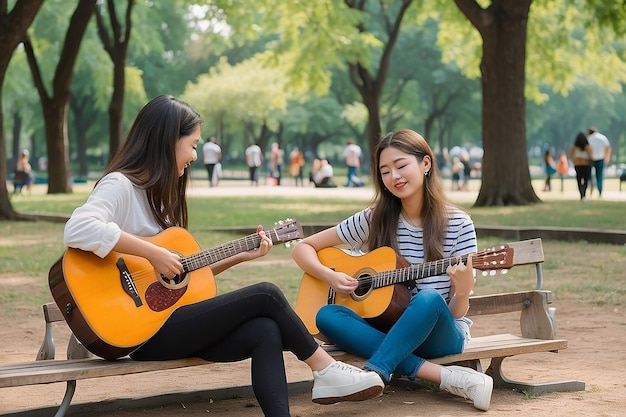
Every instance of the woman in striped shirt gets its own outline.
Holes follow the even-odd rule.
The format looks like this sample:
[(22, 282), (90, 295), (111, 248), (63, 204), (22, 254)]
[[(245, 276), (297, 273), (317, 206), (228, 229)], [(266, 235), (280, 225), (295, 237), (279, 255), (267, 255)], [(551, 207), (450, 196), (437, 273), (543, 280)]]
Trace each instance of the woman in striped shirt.
[(385, 246), (393, 248), (398, 256), (413, 264), (417, 264), (452, 257), (467, 257), (467, 265), (460, 262), (447, 268), (445, 274), (417, 280), (410, 302), (392, 327), (382, 331), (345, 306), (334, 304), (324, 305), (316, 315), (317, 326), (322, 333), (342, 349), (368, 359), (364, 368), (379, 373), (384, 381), (389, 382), (393, 374), (406, 377), (412, 380), (418, 378), (438, 384), (444, 390), (472, 400), (477, 409), (488, 410), (493, 384), (490, 377), (473, 369), (456, 366), (445, 367), (432, 363), (428, 359), (462, 352), (470, 338), (471, 320), (464, 317), (469, 307), (469, 298), (474, 282), (471, 254), (476, 252), (476, 233), (470, 216), (447, 201), (432, 150), (422, 136), (407, 128), (382, 137), (373, 151), (375, 195), (369, 206), (333, 227), (306, 238), (293, 249), (292, 255), (297, 264), (308, 274), (326, 282), (339, 296), (349, 296), (358, 286), (358, 280), (350, 275), (331, 269), (320, 262), (316, 253), (325, 248), (342, 245), (349, 247), (352, 252), (369, 251)]

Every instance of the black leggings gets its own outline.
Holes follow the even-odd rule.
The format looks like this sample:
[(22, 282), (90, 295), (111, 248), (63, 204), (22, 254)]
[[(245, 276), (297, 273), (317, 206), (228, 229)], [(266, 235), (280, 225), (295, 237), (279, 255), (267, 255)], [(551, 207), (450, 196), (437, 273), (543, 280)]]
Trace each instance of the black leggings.
[(575, 168), (578, 188), (581, 199), (585, 197), (591, 175), (591, 166), (583, 165), (575, 165)]
[(216, 362), (230, 362), (252, 358), (252, 387), (265, 416), (289, 416), (288, 394), (283, 355), (283, 350), (290, 350), (301, 360), (309, 358), (319, 347), (278, 287), (270, 283), (260, 283), (177, 309), (154, 336), (130, 355), (135, 360), (165, 360), (192, 357), (197, 357)]

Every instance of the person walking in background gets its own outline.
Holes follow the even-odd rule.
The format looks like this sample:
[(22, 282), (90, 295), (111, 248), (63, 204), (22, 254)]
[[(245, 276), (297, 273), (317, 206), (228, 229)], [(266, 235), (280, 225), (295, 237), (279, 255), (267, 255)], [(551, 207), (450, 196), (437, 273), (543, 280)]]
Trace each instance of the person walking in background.
[(592, 165), (595, 171), (595, 178), (599, 196), (602, 197), (603, 188), (604, 168), (605, 164), (608, 164), (610, 160), (611, 150), (611, 146), (607, 137), (599, 132), (595, 126), (590, 126), (588, 129), (588, 134), (587, 139), (592, 151)]
[(218, 163), (220, 163), (221, 157), (221, 148), (216, 142), (216, 138), (213, 136), (211, 136), (208, 141), (204, 144), (202, 148), (203, 156), (203, 162), (207, 170), (209, 184), (211, 187), (218, 184), (219, 179), (217, 176), (214, 179), (215, 168)]
[[(334, 360), (311, 335), (280, 289), (271, 282), (260, 282), (179, 307), (173, 311), (154, 335), (130, 354), (132, 360), (157, 361), (196, 357), (215, 362), (230, 362), (250, 359), (252, 387), (264, 416), (290, 417), (289, 398), (283, 352), (290, 351), (311, 369), (313, 376), (312, 400), (323, 405), (342, 401), (360, 401), (379, 396), (385, 387), (381, 379), (375, 372), (368, 372)], [(185, 266), (180, 255), (145, 238), (159, 234), (171, 227), (188, 228), (186, 192), (190, 175), (189, 167), (197, 158), (197, 147), (200, 140), (202, 118), (189, 105), (171, 96), (159, 96), (146, 104), (137, 116), (121, 149), (110, 162), (85, 204), (75, 209), (65, 226), (64, 241), (66, 246), (92, 252), (103, 259), (113, 251), (144, 258), (152, 265), (155, 274), (169, 281), (184, 276)], [(249, 251), (243, 251), (209, 265), (213, 274), (217, 275), (235, 265), (267, 255), (272, 246), (272, 241), (258, 225), (259, 246)]]
[(459, 191), (461, 188), (460, 182), (461, 178), (461, 173), (464, 169), (464, 165), (461, 161), (459, 157), (455, 156), (452, 160), (451, 173), (452, 171), (451, 186), (451, 191)]
[(297, 147), (295, 147), (290, 154), (290, 162), (289, 173), (292, 178), (294, 178), (295, 185), (298, 186), (298, 181), (302, 187), (303, 185), (303, 173), (305, 164), (305, 160), (303, 152)]
[(246, 163), (249, 169), (249, 173), (250, 185), (259, 185), (258, 176), (258, 169), (261, 165), (263, 161), (263, 157), (261, 147), (257, 144), (252, 144), (246, 148), (245, 153), (245, 157)]
[(398, 256), (410, 264), (420, 264), (452, 257), (467, 257), (467, 262), (448, 266), (445, 274), (418, 280), (407, 307), (395, 322), (383, 327), (377, 327), (344, 305), (338, 304), (326, 304), (316, 314), (316, 324), (322, 334), (342, 349), (367, 359), (363, 369), (375, 371), (388, 383), (392, 376), (403, 376), (413, 380), (418, 378), (437, 384), (441, 389), (473, 401), (474, 407), (484, 411), (489, 408), (493, 385), (492, 377), (473, 369), (459, 366), (440, 366), (427, 359), (462, 353), (470, 338), (471, 320), (465, 317), (469, 307), (469, 297), (474, 285), (472, 258), (477, 249), (475, 228), (470, 216), (447, 201), (433, 152), (424, 138), (413, 130), (403, 129), (382, 137), (374, 149), (372, 180), (375, 186), (375, 195), (370, 205), (336, 225), (308, 237), (297, 244), (292, 251), (292, 257), (304, 272), (328, 284), (340, 296), (349, 297), (359, 286), (359, 279), (323, 264), (317, 254), (324, 248), (344, 246), (356, 253), (387, 247), (393, 248)]
[(551, 181), (552, 175), (556, 174), (556, 168), (554, 160), (551, 152), (548, 148), (544, 155), (544, 159), (546, 178), (544, 185), (543, 191), (551, 191)]
[(573, 161), (576, 174), (576, 179), (581, 201), (587, 201), (586, 193), (591, 176), (591, 171), (592, 151), (586, 136), (583, 132), (579, 132), (576, 137), (574, 143), (570, 148), (569, 154)]
[(560, 177), (560, 188), (561, 194), (564, 190), (564, 179), (567, 174), (569, 166), (568, 165), (568, 160), (566, 155), (565, 152), (561, 151), (559, 155), (558, 161), (557, 163), (556, 170)]
[(271, 176), (275, 179), (276, 185), (281, 186), (282, 168), (284, 162), (284, 151), (280, 147), (278, 143), (274, 142), (271, 146), (270, 161), (270, 166)]
[(361, 165), (362, 149), (351, 139), (349, 139), (345, 148), (343, 156), (348, 169), (347, 174), (347, 180), (345, 186), (348, 187), (352, 185), (356, 187), (360, 187), (365, 184), (359, 179), (358, 175), (358, 171)]
[(463, 166), (463, 181), (461, 186), (461, 190), (465, 191), (469, 191), (469, 181), (471, 177), (471, 173), (472, 169), (471, 164), (471, 159), (470, 155), (468, 151), (464, 149), (461, 153), (461, 162)]

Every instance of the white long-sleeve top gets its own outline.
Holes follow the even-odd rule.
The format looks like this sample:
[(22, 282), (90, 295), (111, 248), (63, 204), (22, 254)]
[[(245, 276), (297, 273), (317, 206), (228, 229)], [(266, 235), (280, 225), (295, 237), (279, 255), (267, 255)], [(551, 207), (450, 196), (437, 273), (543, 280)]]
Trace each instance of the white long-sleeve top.
[(68, 247), (76, 248), (94, 253), (102, 258), (109, 254), (120, 238), (121, 230), (139, 236), (146, 237), (153, 236), (162, 231), (161, 227), (157, 224), (150, 210), (145, 191), (137, 187), (124, 175), (118, 172), (114, 172), (107, 175), (100, 180), (87, 200), (85, 204), (75, 209), (65, 226), (64, 233), (64, 244)]

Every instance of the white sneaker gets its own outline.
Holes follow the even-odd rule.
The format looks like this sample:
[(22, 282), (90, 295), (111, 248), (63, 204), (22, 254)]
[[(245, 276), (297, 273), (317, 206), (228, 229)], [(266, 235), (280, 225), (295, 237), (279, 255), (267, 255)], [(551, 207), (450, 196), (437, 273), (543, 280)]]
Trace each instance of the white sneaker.
[(381, 378), (376, 372), (366, 371), (351, 365), (337, 361), (320, 371), (313, 371), (314, 380), (312, 392), (312, 401), (319, 404), (331, 404), (342, 401), (361, 401), (380, 396), (385, 386)]
[(481, 372), (478, 372), (470, 368), (458, 366), (449, 366), (443, 368), (441, 372), (441, 381), (440, 388), (455, 395), (468, 399), (473, 400), (475, 408), (485, 411), (489, 408), (493, 385), (493, 381), (491, 377)]

